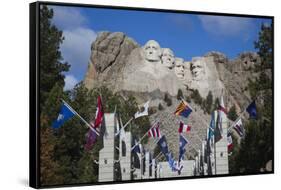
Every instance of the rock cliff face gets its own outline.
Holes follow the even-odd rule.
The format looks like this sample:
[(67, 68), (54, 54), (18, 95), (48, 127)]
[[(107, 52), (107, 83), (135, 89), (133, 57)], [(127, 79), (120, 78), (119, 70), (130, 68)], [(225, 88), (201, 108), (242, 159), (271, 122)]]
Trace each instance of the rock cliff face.
[(104, 84), (111, 86), (115, 86), (118, 82), (120, 78), (120, 74), (125, 66), (125, 61), (128, 56), (131, 52), (131, 51), (139, 46), (135, 41), (126, 36), (120, 32), (111, 33), (107, 32), (102, 32), (98, 34), (96, 39), (91, 46), (91, 56), (89, 60), (88, 66), (88, 70), (85, 77), (84, 82), (85, 86), (90, 89), (97, 85)]
[[(195, 57), (190, 60), (184, 60), (176, 56), (172, 50), (168, 48), (161, 48), (160, 44), (154, 40), (150, 40), (142, 47), (132, 39), (120, 32), (101, 32), (91, 46), (91, 56), (89, 60), (88, 70), (85, 76), (84, 83), (86, 87), (90, 89), (103, 84), (112, 90), (124, 94), (133, 94), (140, 104), (150, 99), (151, 101), (150, 106), (158, 106), (160, 102), (164, 106), (164, 110), (158, 111), (150, 116), (151, 123), (157, 118), (161, 120), (161, 129), (166, 136), (174, 154), (178, 152), (178, 139), (177, 130), (179, 119), (185, 119), (176, 117), (172, 114), (179, 102), (175, 97), (180, 88), (183, 92), (183, 96), (188, 96), (193, 90), (197, 89), (202, 97), (205, 99), (210, 90), (215, 98), (220, 96), (223, 90), (226, 105), (228, 109), (235, 104), (238, 113), (250, 102), (249, 93), (247, 89), (248, 79), (257, 75), (254, 71), (255, 65), (260, 64), (260, 58), (256, 53), (248, 52), (241, 53), (236, 59), (230, 60), (222, 53), (213, 51), (205, 54), (201, 57)], [(210, 116), (204, 113), (201, 107), (192, 102), (189, 104), (195, 109), (187, 122), (192, 125), (193, 129), (188, 137), (192, 143), (188, 150), (192, 152), (192, 149), (200, 147), (200, 142), (206, 134), (206, 128), (208, 127)], [(171, 96), (173, 104), (168, 107), (163, 100), (165, 92)]]

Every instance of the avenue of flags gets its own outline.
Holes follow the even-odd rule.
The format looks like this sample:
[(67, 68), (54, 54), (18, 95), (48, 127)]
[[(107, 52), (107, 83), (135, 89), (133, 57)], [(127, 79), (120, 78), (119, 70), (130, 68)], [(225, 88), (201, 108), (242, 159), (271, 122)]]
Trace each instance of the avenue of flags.
[[(178, 160), (174, 158), (172, 152), (169, 150), (166, 136), (161, 134), (160, 129), (160, 121), (155, 122), (139, 141), (135, 140), (134, 144), (131, 151), (139, 155), (143, 155), (144, 150), (141, 144), (142, 139), (147, 136), (156, 140), (155, 142), (159, 147), (161, 152), (165, 157), (172, 171), (180, 173), (183, 168), (181, 162), (184, 158), (186, 151), (185, 146), (191, 143), (182, 135), (187, 134), (191, 131), (191, 125), (187, 124), (180, 120), (178, 129), (179, 139), (179, 151)], [(78, 114), (69, 104), (62, 100), (62, 104), (57, 119), (53, 121), (52, 126), (54, 129), (58, 129), (66, 122), (75, 116), (81, 119), (89, 129), (85, 136), (86, 137), (84, 146), (85, 150), (90, 151), (100, 135), (101, 129), (104, 125), (104, 113), (101, 96), (98, 96), (96, 109), (95, 118), (89, 123)], [(205, 163), (210, 163), (211, 146), (220, 141), (223, 137), (222, 124), (223, 118), (227, 118), (227, 113), (222, 96), (221, 98), (218, 110), (215, 110), (211, 115), (211, 120), (208, 128), (207, 129), (207, 134), (206, 141), (202, 141), (202, 152), (199, 151), (199, 157), (198, 157), (195, 165), (200, 165), (200, 162)], [(227, 131), (227, 145), (230, 152), (233, 148), (233, 144), (231, 135), (229, 131), (233, 128), (241, 138), (245, 138), (245, 130), (243, 126), (241, 117), (238, 117), (236, 120)], [(140, 117), (148, 116), (149, 102), (148, 100), (143, 106), (143, 110), (136, 112), (132, 118), (123, 126), (123, 123), (115, 136), (120, 135), (120, 139), (124, 131), (125, 127), (128, 126), (129, 122)], [(181, 116), (187, 119), (193, 111), (191, 107), (182, 99), (180, 103), (177, 107), (174, 113), (177, 116)], [(250, 119), (257, 119), (257, 111), (255, 101), (253, 101), (246, 109)]]

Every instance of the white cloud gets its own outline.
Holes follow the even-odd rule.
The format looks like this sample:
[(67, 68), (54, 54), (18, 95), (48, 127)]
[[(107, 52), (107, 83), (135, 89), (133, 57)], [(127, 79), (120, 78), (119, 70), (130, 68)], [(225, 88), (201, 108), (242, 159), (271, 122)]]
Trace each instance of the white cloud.
[(65, 61), (67, 61), (71, 66), (70, 71), (80, 75), (84, 75), (86, 71), (91, 52), (90, 47), (91, 47), (91, 43), (96, 39), (96, 32), (90, 29), (80, 27), (72, 30), (64, 30), (63, 33), (65, 39), (62, 44), (60, 48)]
[(54, 6), (50, 6), (54, 11), (53, 23), (54, 23), (61, 29), (69, 29), (73, 28), (80, 27), (83, 25), (87, 24), (87, 20), (81, 13), (78, 8), (72, 7)]
[(88, 21), (87, 17), (84, 16), (79, 8), (75, 7), (54, 6), (50, 6), (54, 11), (53, 23), (61, 30), (63, 31), (64, 40), (60, 47), (61, 52), (64, 59), (67, 62), (71, 65), (69, 73), (70, 73), (80, 80), (83, 78), (86, 72), (88, 63), (90, 56), (91, 51), (90, 50), (91, 44), (96, 38), (96, 32), (92, 29), (87, 26)]
[(66, 75), (64, 80), (65, 82), (64, 90), (69, 90), (73, 89), (73, 88), (78, 82), (78, 80), (72, 75)]
[(250, 30), (253, 24), (251, 20), (252, 19), (240, 17), (220, 16), (201, 15), (197, 17), (200, 19), (200, 20), (204, 29), (208, 32), (215, 35), (231, 36), (235, 36), (241, 34)]

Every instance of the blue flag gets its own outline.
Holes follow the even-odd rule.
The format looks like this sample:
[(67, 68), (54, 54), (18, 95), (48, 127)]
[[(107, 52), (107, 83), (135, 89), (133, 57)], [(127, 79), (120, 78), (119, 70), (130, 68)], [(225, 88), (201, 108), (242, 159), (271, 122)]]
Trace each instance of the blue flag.
[(249, 114), (249, 117), (252, 119), (257, 119), (257, 110), (256, 105), (254, 100), (246, 109), (246, 110)]
[(185, 146), (188, 142), (182, 135), (180, 135), (179, 144), (179, 163), (183, 157), (183, 156), (186, 151)]
[(171, 169), (173, 170), (174, 169), (174, 165), (175, 161), (172, 156), (172, 153), (170, 152), (167, 157), (168, 159), (167, 160)]
[(135, 145), (132, 150), (134, 153), (141, 153), (142, 151), (142, 147), (140, 143), (138, 143), (135, 139)]
[(167, 138), (163, 135), (157, 143), (159, 146), (161, 150), (161, 151), (165, 156), (167, 159), (168, 151), (168, 147), (166, 139)]
[(214, 135), (215, 125), (215, 118), (214, 111), (211, 116), (211, 119), (209, 128), (208, 133), (208, 137), (207, 141), (210, 141), (211, 137)]
[(70, 108), (63, 103), (63, 106), (62, 104), (60, 112), (56, 120), (54, 122), (53, 120), (52, 127), (56, 129), (60, 127), (62, 127), (60, 126), (64, 124), (62, 123), (64, 123), (69, 119), (74, 116), (74, 114), (70, 109)]
[(182, 101), (178, 106), (175, 112), (174, 113), (175, 115), (179, 115), (187, 118), (191, 113), (192, 111), (191, 107), (184, 101)]

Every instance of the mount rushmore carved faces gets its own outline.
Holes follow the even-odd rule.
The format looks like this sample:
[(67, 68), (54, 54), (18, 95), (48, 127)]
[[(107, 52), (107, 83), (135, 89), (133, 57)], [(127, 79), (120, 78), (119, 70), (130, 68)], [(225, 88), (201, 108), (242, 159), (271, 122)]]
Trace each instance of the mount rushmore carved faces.
[(159, 43), (153, 40), (149, 40), (144, 46), (143, 48), (145, 57), (146, 60), (150, 62), (155, 62), (160, 61), (161, 53), (161, 49)]
[(185, 67), (184, 64), (184, 60), (181, 58), (175, 58), (175, 73), (178, 78), (182, 80), (184, 79), (184, 75), (185, 69), (184, 71)]
[(174, 63), (175, 59), (174, 54), (172, 50), (168, 48), (162, 48), (162, 56), (161, 58), (163, 66), (168, 67), (166, 68), (172, 69), (174, 67)]
[(192, 59), (191, 66), (191, 72), (193, 80), (202, 80), (204, 78), (205, 72), (205, 64), (204, 59), (196, 57)]

